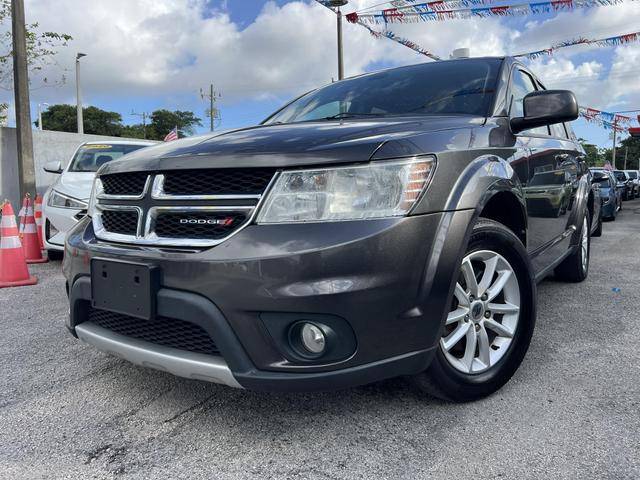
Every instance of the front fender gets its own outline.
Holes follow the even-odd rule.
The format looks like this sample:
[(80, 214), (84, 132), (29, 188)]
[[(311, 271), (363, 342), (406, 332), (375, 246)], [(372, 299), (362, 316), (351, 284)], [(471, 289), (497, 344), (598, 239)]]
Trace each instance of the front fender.
[(517, 175), (508, 161), (496, 155), (487, 154), (481, 156), (470, 162), (458, 178), (445, 203), (445, 210), (452, 210), (473, 209), (479, 214), (494, 195), (501, 192), (508, 192), (513, 194), (517, 199), (520, 206), (522, 215), (526, 220), (526, 204), (522, 187)]

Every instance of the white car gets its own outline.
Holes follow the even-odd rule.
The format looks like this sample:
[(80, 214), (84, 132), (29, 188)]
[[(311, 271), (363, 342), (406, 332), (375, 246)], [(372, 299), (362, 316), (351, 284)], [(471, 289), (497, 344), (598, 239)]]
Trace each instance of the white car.
[(44, 244), (50, 257), (60, 257), (63, 250), (66, 233), (85, 215), (91, 191), (95, 173), (103, 164), (119, 158), (128, 153), (158, 143), (151, 141), (142, 140), (134, 141), (87, 142), (81, 145), (76, 151), (66, 168), (62, 168), (61, 162), (50, 162), (44, 165), (44, 171), (61, 175), (47, 190), (43, 199), (43, 216)]

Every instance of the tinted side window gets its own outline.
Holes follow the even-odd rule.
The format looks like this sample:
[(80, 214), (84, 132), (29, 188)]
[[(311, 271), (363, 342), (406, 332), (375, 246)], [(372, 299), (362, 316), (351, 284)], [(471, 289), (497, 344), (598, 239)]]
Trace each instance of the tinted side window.
[(560, 124), (554, 124), (550, 126), (552, 136), (565, 139), (568, 138), (564, 127), (562, 123), (558, 123)]
[[(521, 70), (515, 69), (512, 74), (511, 83), (511, 99), (510, 117), (522, 117), (524, 114), (523, 100), (526, 95), (537, 90), (533, 78)], [(547, 127), (541, 127), (537, 128), (531, 129), (522, 132), (525, 133), (543, 135), (548, 135), (549, 133)]]
[(569, 139), (575, 142), (577, 142), (577, 138), (570, 124), (569, 123), (565, 123), (564, 125)]

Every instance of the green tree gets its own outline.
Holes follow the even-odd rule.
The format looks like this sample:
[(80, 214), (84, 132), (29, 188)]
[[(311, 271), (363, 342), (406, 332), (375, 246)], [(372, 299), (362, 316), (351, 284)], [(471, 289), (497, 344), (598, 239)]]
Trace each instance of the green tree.
[(147, 138), (161, 140), (173, 129), (178, 126), (178, 135), (182, 137), (193, 134), (196, 126), (202, 126), (201, 119), (195, 116), (194, 112), (188, 111), (183, 111), (177, 110), (173, 112), (165, 109), (161, 109), (153, 112), (150, 118), (150, 125), (148, 125)]
[[(38, 23), (26, 24), (27, 62), (31, 81), (37, 73), (42, 71), (49, 65), (54, 63), (54, 58), (59, 48), (67, 46), (72, 37), (67, 34), (48, 31), (40, 32)], [(11, 13), (11, 0), (0, 0), (0, 88), (11, 90), (13, 82), (12, 44)], [(64, 73), (59, 80), (53, 81), (45, 77), (40, 79), (41, 83), (48, 84), (65, 83)]]
[(136, 138), (142, 139), (145, 138), (145, 130), (146, 132), (146, 138), (151, 139), (149, 135), (151, 133), (148, 124), (144, 130), (142, 124), (137, 124), (133, 125), (127, 125), (123, 126), (121, 137)]
[(626, 168), (629, 169), (633, 169), (637, 170), (640, 169), (640, 138), (630, 136), (621, 141), (620, 145), (616, 150), (616, 165), (620, 168), (624, 168), (625, 153), (627, 157)]
[(589, 143), (583, 138), (579, 138), (578, 140), (584, 149), (586, 154), (586, 159), (587, 165), (591, 167), (598, 166), (602, 166), (605, 160), (602, 149), (598, 148), (596, 145)]
[[(123, 136), (122, 116), (116, 112), (106, 111), (93, 106), (83, 108), (84, 132), (90, 134), (113, 136)], [(44, 129), (51, 130), (69, 132), (77, 132), (77, 111), (75, 106), (63, 104), (49, 106), (42, 114), (43, 124)]]

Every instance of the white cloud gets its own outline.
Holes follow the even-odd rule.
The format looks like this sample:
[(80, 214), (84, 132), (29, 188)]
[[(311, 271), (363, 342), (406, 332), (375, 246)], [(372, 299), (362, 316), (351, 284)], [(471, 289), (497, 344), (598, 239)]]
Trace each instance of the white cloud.
[[(206, 0), (111, 0), (107, 1), (65, 0), (26, 0), (28, 21), (39, 21), (42, 29), (68, 33), (75, 37), (69, 48), (61, 50), (56, 62), (69, 71), (71, 81), (63, 88), (46, 90), (47, 101), (74, 101), (73, 72), (75, 52), (80, 51), (90, 54), (83, 61), (83, 86), (87, 97), (122, 98), (151, 95), (169, 98), (198, 93), (200, 88), (212, 82), (224, 93), (224, 102), (275, 97), (283, 99), (327, 82), (336, 75), (335, 17), (323, 7), (310, 0), (293, 2), (280, 6), (268, 1), (253, 23), (239, 25), (232, 22), (224, 7), (212, 12), (207, 10)], [(560, 14), (544, 22), (534, 17), (520, 29), (509, 26), (523, 24), (522, 20), (484, 19), (392, 25), (395, 32), (444, 57), (457, 47), (470, 47), (473, 55), (498, 55), (545, 48), (556, 42), (580, 36), (606, 36), (634, 31), (640, 23), (640, 10), (635, 3)], [(604, 108), (609, 104), (624, 105), (640, 102), (640, 85), (631, 74), (640, 72), (640, 45), (607, 49), (581, 47), (559, 51), (555, 56), (533, 62), (532, 67), (549, 85), (575, 89), (582, 104), (591, 104)], [(406, 64), (428, 60), (386, 39), (374, 39), (362, 27), (345, 23), (345, 61), (347, 75), (360, 73), (377, 64)], [(608, 59), (574, 61), (575, 55), (606, 50)], [(355, 9), (374, 3), (370, 0), (352, 0), (349, 7)], [(53, 68), (46, 73), (51, 79), (61, 72)], [(238, 9), (240, 0), (230, 6)]]

